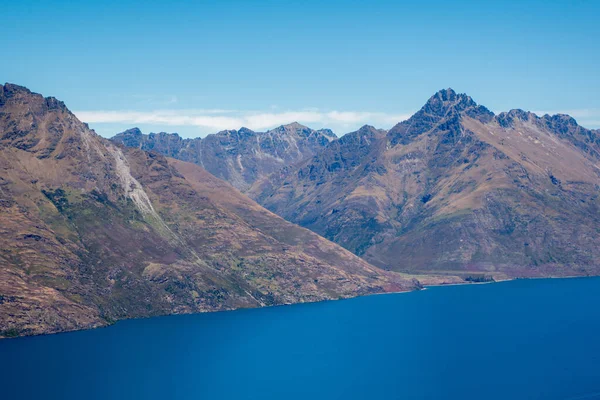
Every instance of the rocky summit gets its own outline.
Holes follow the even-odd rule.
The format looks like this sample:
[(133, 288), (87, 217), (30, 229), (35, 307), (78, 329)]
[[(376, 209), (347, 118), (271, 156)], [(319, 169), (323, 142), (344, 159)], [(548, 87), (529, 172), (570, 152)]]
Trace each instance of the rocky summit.
[(496, 115), (467, 96), (448, 89), (436, 93), (415, 115), (386, 132), (366, 126), (331, 143), (314, 157), (257, 181), (247, 193), (270, 210), (339, 244), (381, 268), (402, 271), (460, 274), (482, 273), (501, 278), (600, 274), (600, 133), (581, 127), (568, 115), (539, 116), (518, 109)]
[(130, 129), (114, 136), (111, 140), (115, 142), (145, 150), (153, 150), (170, 157), (194, 163), (201, 166), (215, 176), (225, 180), (241, 191), (247, 190), (256, 180), (264, 177), (284, 167), (310, 158), (337, 137), (329, 129), (313, 130), (295, 122), (264, 132), (255, 132), (249, 129), (230, 130), (208, 135), (204, 138), (184, 139), (173, 133), (156, 133), (144, 134), (137, 128)]
[[(271, 213), (197, 165), (169, 158), (157, 153), (120, 145), (98, 136), (71, 113), (63, 103), (51, 97), (45, 98), (18, 85), (0, 85), (0, 337), (58, 332), (107, 325), (118, 319), (176, 313), (188, 313), (342, 298), (363, 294), (417, 289), (420, 283), (406, 276), (377, 269), (348, 251), (308, 230), (294, 225)], [(253, 132), (215, 134), (213, 141), (228, 140)], [(178, 147), (181, 141), (171, 134), (164, 143)], [(303, 131), (296, 126), (280, 128), (277, 132), (288, 130)], [(139, 134), (131, 132), (123, 135), (135, 139)], [(313, 132), (296, 133), (311, 138)]]

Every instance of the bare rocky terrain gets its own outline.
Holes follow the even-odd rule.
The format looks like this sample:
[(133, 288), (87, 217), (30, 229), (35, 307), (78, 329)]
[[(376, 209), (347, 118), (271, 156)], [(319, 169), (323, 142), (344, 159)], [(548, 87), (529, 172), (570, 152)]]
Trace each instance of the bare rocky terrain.
[(225, 180), (241, 191), (247, 190), (256, 180), (264, 177), (282, 168), (310, 158), (337, 137), (328, 129), (313, 130), (296, 122), (264, 132), (255, 132), (249, 129), (229, 130), (208, 135), (204, 138), (184, 139), (175, 133), (156, 133), (144, 134), (137, 128), (133, 128), (114, 136), (111, 140), (115, 142), (149, 151), (153, 150), (164, 155), (199, 165), (215, 176)]
[(467, 96), (448, 89), (436, 93), (415, 115), (386, 132), (366, 126), (333, 142), (315, 156), (257, 181), (247, 193), (268, 209), (337, 243), (381, 268), (399, 271), (458, 274), (483, 273), (497, 278), (588, 275), (600, 273), (600, 135), (579, 125), (568, 115), (539, 116), (518, 109), (496, 115)]
[(102, 326), (124, 318), (221, 310), (343, 298), (365, 294), (418, 289), (421, 283), (409, 276), (383, 271), (335, 244), (270, 212), (197, 165), (168, 158), (158, 153), (119, 145), (98, 136), (70, 112), (63, 103), (52, 97), (45, 98), (17, 85), (0, 85), (0, 337), (49, 333)]

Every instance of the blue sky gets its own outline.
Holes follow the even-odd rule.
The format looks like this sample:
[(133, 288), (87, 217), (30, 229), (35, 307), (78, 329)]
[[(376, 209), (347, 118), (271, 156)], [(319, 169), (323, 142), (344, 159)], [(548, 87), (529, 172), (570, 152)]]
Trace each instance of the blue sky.
[(1, 5), (3, 33), (0, 37), (0, 81), (24, 85), (37, 92), (57, 97), (105, 137), (135, 125), (146, 131), (176, 131), (189, 138), (228, 128), (233, 130), (243, 125), (258, 130), (297, 120), (315, 128), (330, 127), (340, 135), (367, 123), (386, 129), (418, 109), (436, 90), (449, 87), (472, 96), (476, 101), (497, 112), (517, 108), (541, 112), (564, 112), (572, 114), (584, 127), (600, 128), (600, 1), (439, 1), (415, 2), (385, 1), (218, 1), (100, 1), (74, 5), (71, 1), (8, 1)]

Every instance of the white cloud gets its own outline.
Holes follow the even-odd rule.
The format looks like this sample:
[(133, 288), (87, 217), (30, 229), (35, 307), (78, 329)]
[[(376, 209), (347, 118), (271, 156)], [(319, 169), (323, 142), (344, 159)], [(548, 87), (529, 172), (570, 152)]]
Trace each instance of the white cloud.
[[(79, 111), (75, 113), (80, 120), (88, 123), (101, 134), (108, 137), (133, 126), (140, 126), (144, 132), (157, 132), (162, 131), (177, 132), (186, 137), (195, 137), (223, 130), (244, 127), (259, 131), (265, 130), (296, 121), (315, 129), (330, 128), (340, 136), (367, 124), (380, 128), (389, 129), (397, 123), (409, 118), (411, 114), (400, 114), (379, 112), (322, 110), (311, 108), (296, 110), (281, 111), (278, 107), (273, 106), (265, 110), (195, 109), (160, 109), (153, 111)], [(581, 126), (592, 129), (600, 128), (600, 109), (596, 108), (576, 109), (533, 111), (538, 115), (563, 113), (573, 116)]]
[(192, 110), (169, 110), (165, 109), (148, 112), (136, 111), (78, 111), (74, 113), (81, 120), (90, 124), (116, 124), (191, 127), (196, 127), (201, 131), (207, 133), (228, 129), (238, 129), (243, 126), (255, 130), (262, 130), (297, 121), (315, 128), (328, 127), (342, 129), (359, 127), (364, 124), (368, 124), (380, 127), (388, 128), (399, 122), (408, 118), (410, 114), (393, 114), (377, 112), (337, 111), (322, 111), (314, 109), (296, 111), (268, 112), (212, 109)]

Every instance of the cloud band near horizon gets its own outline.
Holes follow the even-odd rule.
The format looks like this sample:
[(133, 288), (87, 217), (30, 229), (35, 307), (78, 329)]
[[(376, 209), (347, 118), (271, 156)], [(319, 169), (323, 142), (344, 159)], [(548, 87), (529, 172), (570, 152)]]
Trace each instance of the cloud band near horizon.
[[(180, 110), (164, 109), (152, 111), (78, 111), (74, 113), (81, 121), (91, 124), (132, 126), (143, 125), (158, 130), (168, 127), (176, 127), (188, 132), (194, 132), (199, 136), (224, 130), (231, 130), (245, 127), (254, 130), (265, 130), (296, 121), (309, 126), (314, 129), (327, 128), (333, 129), (338, 135), (357, 129), (361, 126), (366, 124), (381, 128), (389, 129), (396, 124), (409, 118), (412, 114), (398, 114), (378, 112), (343, 111), (324, 111), (313, 109), (276, 112), (229, 110), (220, 109)], [(574, 117), (580, 125), (592, 129), (600, 127), (600, 109), (572, 109), (574, 110), (533, 111), (538, 115), (563, 113)]]
[(361, 126), (365, 124), (388, 128), (408, 118), (411, 114), (392, 114), (377, 112), (336, 111), (305, 110), (297, 111), (269, 112), (224, 110), (158, 110), (149, 112), (135, 111), (77, 111), (73, 113), (82, 121), (91, 124), (132, 124), (181, 127), (196, 127), (200, 133), (210, 133), (218, 131), (245, 127), (255, 130), (269, 129), (296, 121), (303, 124), (313, 125), (312, 128), (352, 128)]

